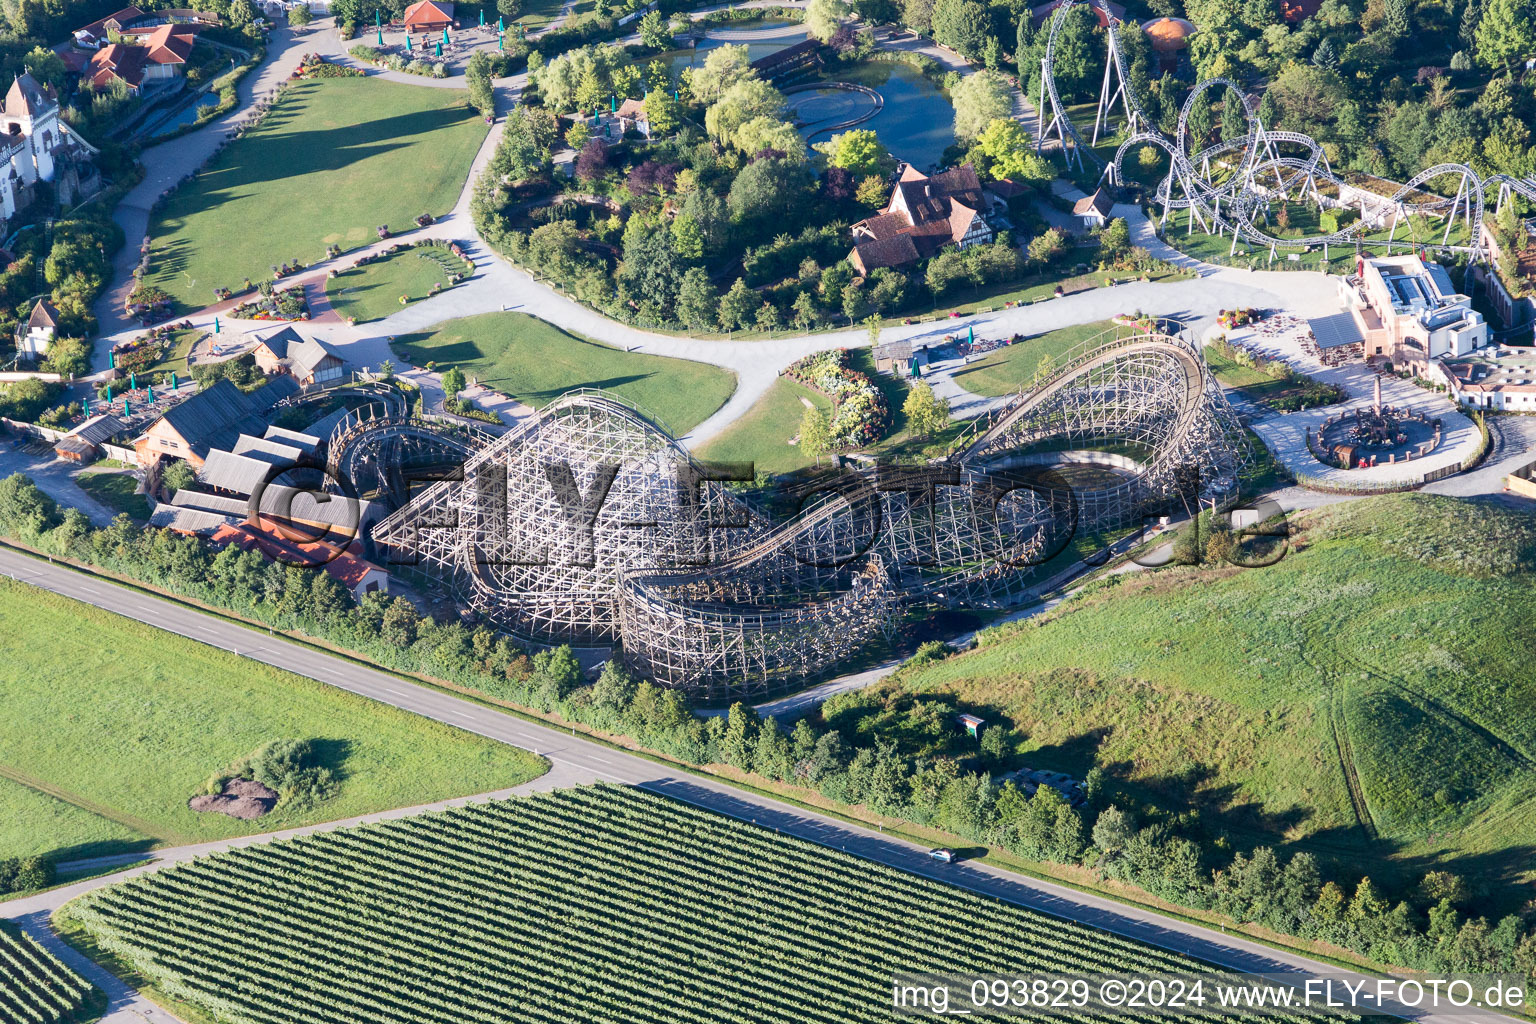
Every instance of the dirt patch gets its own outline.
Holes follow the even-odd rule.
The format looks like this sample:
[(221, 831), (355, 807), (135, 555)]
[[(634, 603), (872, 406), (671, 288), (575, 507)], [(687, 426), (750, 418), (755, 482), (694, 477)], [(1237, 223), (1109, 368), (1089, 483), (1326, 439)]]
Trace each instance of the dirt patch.
[(251, 820), (269, 813), (275, 805), (278, 795), (275, 791), (257, 781), (237, 778), (226, 782), (221, 793), (216, 795), (201, 795), (191, 799), (187, 805), (194, 811), (220, 813), (242, 820)]

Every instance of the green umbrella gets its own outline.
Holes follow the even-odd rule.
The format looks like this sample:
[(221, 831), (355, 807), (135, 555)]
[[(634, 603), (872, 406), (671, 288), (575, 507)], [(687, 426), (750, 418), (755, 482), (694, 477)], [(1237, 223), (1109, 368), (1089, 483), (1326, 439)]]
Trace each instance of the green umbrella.
[(483, 28), (485, 24), (485, 13), (482, 7), (479, 12), (479, 25)]
[(377, 32), (377, 42), (378, 46), (383, 47), (384, 45), (384, 41), (382, 35), (382, 29), (378, 27)]
[(498, 35), (498, 51), (504, 51), (504, 35)]
[(504, 22), (504, 18), (499, 15), (498, 20), (497, 28), (499, 33), (504, 32), (505, 30)]
[(441, 42), (436, 45), (436, 56), (441, 57), (443, 53), (443, 47)]
[(413, 52), (413, 46), (411, 38), (408, 33), (405, 41), (408, 52)]
[(449, 30), (445, 27), (443, 31), (443, 45), (447, 46), (451, 44), (449, 33)]

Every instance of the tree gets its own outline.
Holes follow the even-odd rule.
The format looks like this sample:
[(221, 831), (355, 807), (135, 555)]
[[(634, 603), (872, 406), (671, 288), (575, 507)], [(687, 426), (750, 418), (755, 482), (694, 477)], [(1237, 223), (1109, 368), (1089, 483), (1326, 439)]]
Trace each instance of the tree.
[(1119, 260), (1129, 253), (1131, 246), (1129, 229), (1126, 221), (1122, 218), (1114, 218), (1100, 233), (1100, 261), (1111, 264)]
[(23, 61), (24, 68), (42, 83), (61, 87), (69, 77), (69, 72), (62, 59), (57, 53), (43, 46), (37, 46), (27, 53)]
[(803, 160), (805, 155), (805, 142), (793, 124), (767, 116), (759, 116), (748, 121), (737, 130), (733, 142), (736, 148), (746, 154), (756, 156), (771, 154), (786, 157), (793, 160)]
[(576, 120), (566, 131), (564, 138), (567, 146), (578, 154), (578, 159), (583, 149), (592, 136), (590, 125), (584, 120)]
[(785, 98), (774, 86), (755, 77), (741, 79), (727, 88), (705, 112), (705, 127), (711, 138), (721, 143), (731, 142), (742, 125), (758, 117), (767, 117), (779, 122), (785, 109)]
[(828, 452), (830, 444), (830, 432), (828, 418), (820, 408), (812, 406), (805, 409), (799, 428), (799, 448), (806, 455), (813, 458), (818, 458)]
[(932, 16), (933, 39), (968, 58), (975, 58), (983, 54), (991, 38), (989, 30), (990, 19), (985, 8), (974, 0), (936, 0)]
[(758, 309), (755, 318), (755, 324), (759, 330), (766, 332), (770, 334), (783, 326), (783, 317), (778, 307), (773, 302), (765, 300)]
[(584, 182), (591, 182), (603, 176), (608, 168), (608, 146), (603, 140), (594, 138), (586, 142), (579, 153), (575, 165), (577, 177)]
[(1325, 37), (1312, 54), (1311, 63), (1320, 68), (1332, 71), (1338, 69), (1339, 61), (1337, 51), (1330, 38)]
[[(995, 118), (977, 138), (973, 151), (982, 158), (980, 162), (985, 172), (995, 179), (1028, 180), (1041, 172), (1028, 158), (1035, 156), (1032, 142), (1022, 125), (1010, 118)], [(1047, 161), (1046, 173), (1053, 177)]]
[(909, 429), (921, 436), (929, 436), (942, 430), (948, 425), (950, 418), (948, 401), (936, 395), (928, 382), (920, 381), (913, 383), (903, 404), (903, 411)]
[(301, 3), (289, 10), (287, 15), (289, 26), (302, 27), (309, 25), (313, 19), (312, 13), (307, 3)]
[(668, 18), (658, 10), (651, 10), (640, 19), (638, 29), (641, 40), (644, 46), (657, 50), (665, 50), (671, 48), (672, 38)]
[(722, 45), (709, 51), (703, 64), (693, 70), (689, 80), (689, 88), (694, 97), (703, 103), (711, 103), (718, 99), (733, 85), (742, 80), (756, 77), (756, 72), (751, 69), (751, 58), (747, 45)]
[(704, 258), (705, 244), (703, 234), (696, 221), (686, 213), (679, 213), (672, 222), (673, 247), (679, 256), (686, 260), (698, 260)]
[(1066, 247), (1065, 237), (1059, 229), (1051, 228), (1031, 240), (1027, 248), (1027, 255), (1031, 262), (1039, 266), (1049, 266), (1058, 260), (1065, 251)]
[(256, 15), (255, 9), (248, 0), (231, 0), (228, 11), (228, 19), (231, 26), (235, 28), (242, 28), (253, 21)]
[(1135, 831), (1134, 822), (1127, 813), (1117, 806), (1110, 806), (1101, 811), (1092, 830), (1092, 840), (1094, 845), (1107, 857), (1112, 859), (1123, 850)]
[(889, 152), (872, 129), (855, 129), (835, 136), (817, 147), (827, 154), (829, 163), (858, 177), (875, 176), (880, 178), (883, 193), (883, 177), (889, 173), (895, 162)]
[(667, 316), (671, 315), (684, 273), (688, 269), (672, 247), (670, 225), (653, 223), (647, 218), (633, 216), (625, 230), (620, 279), (630, 289), (630, 293), (655, 302)]
[(849, 12), (847, 4), (842, 0), (811, 0), (806, 9), (805, 24), (809, 35), (823, 43), (829, 43), (835, 35)]
[(497, 0), (496, 5), (496, 9), (499, 15), (510, 21), (518, 18), (521, 12), (521, 0)]
[(1032, 47), (1034, 33), (1032, 13), (1026, 9), (1018, 18), (1015, 37), (1015, 59), (1019, 67), (1021, 74), (1027, 74), (1025, 62)]
[(466, 66), (465, 75), (470, 105), (486, 117), (494, 116), (495, 100), (493, 82), (493, 71), (494, 63), (489, 54), (483, 51), (477, 51), (471, 57)]
[(730, 212), (738, 223), (783, 225), (796, 223), (801, 217), (800, 204), (811, 195), (814, 183), (811, 173), (802, 161), (785, 158), (755, 160), (744, 168), (733, 183), (727, 201)]
[(188, 463), (180, 459), (176, 459), (171, 461), (161, 473), (161, 486), (164, 493), (173, 496), (177, 490), (190, 489), (196, 482), (196, 474)]
[(722, 327), (727, 330), (743, 329), (750, 325), (759, 301), (757, 293), (747, 286), (742, 278), (738, 277), (729, 290), (721, 297), (719, 307), (719, 320)]
[(744, 771), (750, 771), (752, 767), (753, 742), (759, 727), (759, 718), (754, 710), (739, 701), (730, 706), (727, 716), (725, 733), (721, 736), (719, 755), (722, 761)]
[(799, 293), (792, 304), (791, 308), (793, 325), (800, 330), (808, 331), (815, 327), (820, 318), (813, 294), (807, 290)]
[(467, 379), (462, 370), (456, 367), (452, 367), (442, 373), (441, 378), (441, 384), (447, 398), (451, 400), (455, 398), (467, 388)]
[(860, 179), (855, 194), (855, 201), (867, 207), (880, 207), (886, 203), (888, 191), (885, 179), (874, 174)]
[(1484, 66), (1491, 68), (1507, 68), (1518, 60), (1536, 56), (1536, 14), (1529, 0), (1487, 0), (1475, 32), (1477, 57)]
[(691, 329), (700, 331), (711, 329), (716, 326), (720, 307), (720, 299), (718, 291), (710, 281), (707, 272), (699, 267), (692, 267), (684, 275), (677, 295), (675, 316)]
[(667, 90), (653, 89), (645, 97), (643, 104), (649, 126), (653, 137), (670, 135), (676, 131), (681, 122), (680, 105)]
[(1011, 88), (1001, 74), (990, 70), (983, 70), (964, 77), (950, 90), (955, 111), (955, 129), (957, 137), (966, 141), (973, 140), (996, 119), (1010, 117), (1013, 107)]

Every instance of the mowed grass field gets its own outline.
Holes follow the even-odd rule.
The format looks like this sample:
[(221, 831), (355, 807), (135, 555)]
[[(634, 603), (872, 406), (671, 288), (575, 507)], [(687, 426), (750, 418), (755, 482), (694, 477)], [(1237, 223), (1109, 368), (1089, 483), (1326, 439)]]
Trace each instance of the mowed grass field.
[(272, 266), (296, 259), (309, 263), (319, 260), (330, 243), (349, 249), (377, 239), (379, 224), (398, 232), (413, 229), (415, 217), (426, 212), (438, 217), (452, 208), (463, 188), (473, 158), (485, 136), (487, 126), (467, 107), (464, 92), (355, 78), (300, 82), (289, 89), (259, 127), (222, 150), (194, 181), (174, 194), (158, 209), (151, 224), (152, 260), (146, 283), (164, 288), (184, 307), (199, 308), (212, 303), (216, 286), (240, 291), (244, 278), (270, 279)]
[[(68, 938), (159, 995), (169, 991), (224, 1020), (300, 1020), (316, 1024), (474, 1021), (658, 1024), (860, 1024), (904, 1019), (892, 1006), (893, 973), (1201, 971), (1189, 958), (960, 889), (637, 789), (593, 785), (230, 851), (86, 894), (53, 918)], [(1235, 1010), (1233, 1020), (1258, 1020)]]
[(138, 480), (131, 472), (83, 472), (76, 477), (76, 483), (87, 493), (114, 512), (126, 512), (137, 521), (146, 521), (151, 512), (145, 495), (137, 492)]
[(811, 466), (816, 462), (788, 440), (797, 435), (808, 402), (830, 416), (832, 403), (824, 396), (784, 377), (779, 377), (746, 413), (701, 447), (697, 454), (705, 461), (742, 463), (751, 461), (758, 473), (781, 474)]
[(326, 292), (332, 308), (343, 317), (354, 317), (360, 322), (380, 319), (404, 308), (400, 300), (403, 295), (407, 300), (406, 305), (428, 298), (435, 284), (448, 289), (450, 276), (464, 265), (445, 249), (425, 246), (405, 250), (385, 259), (340, 273), (326, 282)]
[(1028, 338), (1018, 343), (992, 351), (952, 375), (956, 383), (970, 392), (987, 397), (996, 397), (1014, 393), (1033, 379), (1043, 357), (1049, 356), (1059, 368), (1064, 355), (1084, 342), (1114, 327), (1111, 321), (1106, 320), (1067, 327)]
[[(0, 813), (0, 857), (22, 851), (86, 856), (268, 831), (518, 785), (543, 773), (545, 762), (523, 752), (45, 591), (0, 579), (0, 619), (12, 640), (0, 667), (0, 776), (74, 808), (70, 810), (16, 793), (0, 779), (0, 802), (18, 813)], [(281, 807), (246, 823), (223, 815), (192, 812), (186, 804), (209, 776), (269, 741), (281, 738), (309, 739), (341, 781), (338, 795), (309, 807)]]
[(567, 333), (538, 318), (518, 313), (491, 313), (449, 321), (433, 332), (398, 336), (395, 352), (419, 367), (433, 361), (439, 370), (455, 366), (485, 385), (539, 409), (573, 389), (588, 388), (607, 390), (649, 412), (675, 437), (682, 436), (721, 407), (735, 389), (735, 377), (730, 371), (694, 361), (628, 352)]
[(996, 707), (1029, 737), (1031, 763), (1081, 774), (1097, 762), (1131, 795), (1171, 811), (1197, 810), (1204, 827), (1239, 843), (1301, 844), (1353, 871), (1414, 882), (1432, 865), (1453, 869), (1513, 911), (1536, 891), (1536, 674), (1530, 670), (1536, 606), (1536, 525), (1528, 515), (1450, 498), (1410, 494), (1355, 501), (1306, 514), (1289, 556), (1266, 568), (1180, 567), (1124, 575), (1038, 621), (988, 633), (979, 649), (897, 677), (896, 686), (954, 691), (972, 704)]

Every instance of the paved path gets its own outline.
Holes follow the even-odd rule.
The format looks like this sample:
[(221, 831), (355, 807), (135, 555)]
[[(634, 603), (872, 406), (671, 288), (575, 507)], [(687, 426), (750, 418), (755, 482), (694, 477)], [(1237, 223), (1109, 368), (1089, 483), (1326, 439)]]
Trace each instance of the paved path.
[[(79, 572), (0, 548), (0, 571), (26, 582), (347, 690), (538, 754), (550, 760), (554, 771), (542, 784), (565, 786), (600, 780), (635, 785), (901, 869), (1189, 955), (1236, 970), (1261, 974), (1334, 970), (1308, 958), (1059, 885), (1031, 879), (980, 863), (940, 864), (930, 859), (922, 846), (789, 805), (709, 777), (699, 776), (453, 696), (282, 638), (268, 636), (228, 621)], [(24, 919), (34, 930), (43, 931), (48, 915), (72, 897), (123, 878), (117, 875), (84, 881), (25, 899), (0, 903), (0, 917)], [(216, 844), (199, 844), (198, 852), (271, 840), (272, 836), (258, 836)], [(148, 871), (184, 857), (176, 851), (160, 851), (153, 862), (130, 872)], [(120, 1002), (111, 1024), (135, 1020), (130, 1007)]]
[[(571, 299), (504, 261), (476, 237), (468, 210), (474, 185), (493, 153), (505, 123), (499, 116), (471, 167), (455, 209), (432, 226), (398, 238), (454, 238), (467, 247), (480, 269), (465, 283), (383, 319), (354, 327), (341, 323), (324, 324), (327, 338), (354, 364), (373, 367), (390, 357), (389, 337), (428, 330), (457, 317), (512, 310), (536, 316), (564, 329), (633, 351), (711, 363), (734, 372), (738, 386), (724, 405), (681, 440), (693, 448), (716, 436), (747, 411), (769, 390), (784, 367), (808, 354), (830, 348), (867, 346), (869, 334), (861, 328), (751, 342), (692, 338), (647, 331), (620, 324)], [(1294, 300), (1299, 278), (1322, 276), (1253, 272), (1201, 266), (1201, 280), (1166, 284), (1130, 283), (974, 317), (886, 328), (880, 340), (936, 339), (972, 325), (983, 337), (1017, 333), (1031, 335), (1135, 310), (1196, 323), (1212, 318), (1219, 309), (1237, 306), (1282, 306)], [(120, 317), (122, 289), (137, 258), (136, 240), (144, 236), (148, 205), (161, 190), (202, 165), (241, 114), (232, 115), (209, 127), (145, 152), (146, 179), (127, 199), (119, 216), (129, 242), (117, 259), (118, 287), (102, 300), (98, 312), (106, 337), (98, 346), (97, 366), (105, 366), (108, 343), (138, 334), (139, 328)], [(313, 51), (351, 62), (329, 19), (320, 19), (299, 38), (283, 27), (273, 36), (268, 63), (247, 78), (241, 98), (261, 95), (296, 66), (300, 53)], [(359, 255), (393, 244), (393, 239), (315, 264), (289, 282), (317, 286), (329, 268), (350, 266)], [(1138, 241), (1158, 254), (1178, 255), (1157, 240), (1138, 207), (1124, 206), (1114, 211), (1130, 220)], [(374, 70), (374, 75), (405, 84), (438, 88), (462, 88), (462, 76), (441, 80)], [(958, 69), (970, 68), (959, 56), (923, 40), (904, 40), (894, 45), (915, 49)], [(498, 112), (512, 108), (527, 78), (520, 74), (496, 82)], [(196, 326), (211, 326), (217, 305), (189, 317)], [(951, 396), (956, 412), (979, 412), (963, 393)]]

